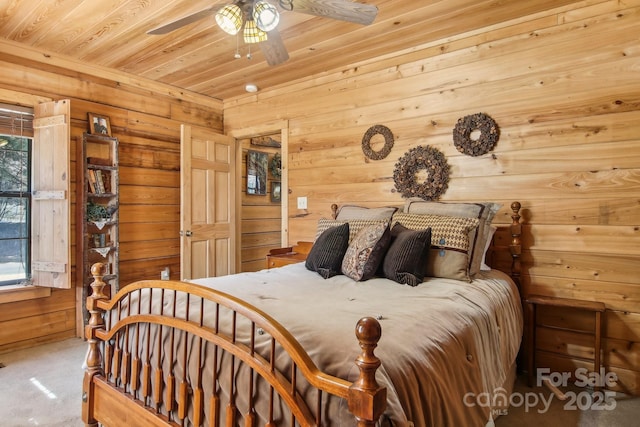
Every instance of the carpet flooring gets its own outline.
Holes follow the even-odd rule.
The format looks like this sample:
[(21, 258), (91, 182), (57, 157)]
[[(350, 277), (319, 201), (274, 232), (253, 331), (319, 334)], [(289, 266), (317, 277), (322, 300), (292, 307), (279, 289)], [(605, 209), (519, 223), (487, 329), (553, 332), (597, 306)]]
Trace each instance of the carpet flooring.
[[(25, 427), (29, 426), (68, 427), (84, 426), (80, 418), (81, 408), (82, 366), (86, 350), (86, 342), (76, 338), (0, 355), (0, 400), (0, 427)], [(516, 405), (510, 407), (507, 414), (499, 417), (495, 422), (495, 427), (630, 427), (640, 425), (640, 397), (629, 397), (619, 394), (614, 397), (616, 408), (597, 410), (578, 410), (577, 405), (586, 406), (589, 398), (582, 389), (563, 388), (564, 393), (573, 392), (578, 398), (574, 402), (558, 400), (546, 387), (528, 388), (522, 378), (518, 378), (514, 391)], [(548, 408), (542, 402), (542, 398), (551, 402)]]
[(86, 341), (75, 338), (0, 355), (0, 363), (5, 366), (0, 369), (0, 426), (5, 427), (43, 426), (50, 427), (69, 427), (84, 426), (81, 420), (81, 402), (83, 371), (82, 367), (87, 347)]

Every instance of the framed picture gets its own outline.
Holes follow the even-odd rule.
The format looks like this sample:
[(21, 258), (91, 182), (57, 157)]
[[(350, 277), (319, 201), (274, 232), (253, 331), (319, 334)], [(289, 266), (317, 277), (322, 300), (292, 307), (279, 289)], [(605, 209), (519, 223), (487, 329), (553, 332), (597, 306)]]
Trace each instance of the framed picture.
[(248, 150), (247, 155), (247, 188), (246, 193), (250, 195), (266, 195), (267, 185), (268, 153), (252, 150)]
[(281, 200), (281, 182), (272, 181), (271, 184), (271, 202), (280, 202)]
[(112, 136), (109, 117), (96, 114), (92, 113), (88, 113), (89, 129), (89, 133), (94, 134), (99, 134), (108, 136)]

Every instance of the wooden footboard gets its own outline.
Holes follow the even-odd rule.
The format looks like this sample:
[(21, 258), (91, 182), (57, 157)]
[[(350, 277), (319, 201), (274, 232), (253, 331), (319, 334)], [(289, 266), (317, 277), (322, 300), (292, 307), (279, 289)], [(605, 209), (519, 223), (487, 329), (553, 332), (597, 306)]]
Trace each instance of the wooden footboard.
[(104, 295), (103, 264), (92, 266), (92, 293), (86, 301), (91, 316), (85, 332), (89, 346), (83, 389), (82, 419), (87, 425), (128, 426), (206, 425), (210, 426), (301, 425), (325, 425), (331, 395), (345, 400), (358, 426), (374, 426), (386, 408), (386, 389), (376, 384), (375, 373), (381, 361), (373, 353), (381, 334), (381, 326), (375, 318), (363, 318), (356, 325), (356, 334), (361, 350), (355, 361), (359, 371), (358, 379), (352, 382), (321, 372), (292, 335), (267, 314), (234, 297), (198, 285), (172, 281), (143, 281), (128, 285), (110, 300)]

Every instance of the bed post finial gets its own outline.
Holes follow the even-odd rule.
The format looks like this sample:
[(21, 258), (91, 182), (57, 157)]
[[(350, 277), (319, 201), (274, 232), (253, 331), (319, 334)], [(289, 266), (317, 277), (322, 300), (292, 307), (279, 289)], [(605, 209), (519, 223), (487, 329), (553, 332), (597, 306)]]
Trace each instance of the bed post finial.
[(332, 219), (337, 219), (338, 211), (338, 205), (334, 203), (334, 204), (331, 205), (332, 215)]
[(512, 258), (511, 275), (519, 288), (520, 284), (521, 262), (520, 258), (521, 254), (521, 242), (522, 226), (520, 222), (521, 217), (519, 212), (521, 208), (521, 203), (515, 200), (511, 205), (512, 215), (511, 213), (512, 223), (510, 227), (511, 231), (512, 239), (509, 247)]
[(102, 356), (96, 333), (98, 329), (104, 329), (104, 324), (103, 311), (97, 305), (97, 301), (108, 299), (103, 290), (106, 284), (103, 280), (105, 265), (102, 263), (94, 263), (91, 268), (91, 272), (95, 279), (91, 282), (92, 293), (87, 298), (86, 306), (90, 314), (89, 322), (85, 327), (85, 337), (87, 340), (89, 348), (86, 356), (86, 368), (84, 376), (82, 400), (82, 418), (86, 425), (97, 426), (97, 422), (94, 418), (93, 413), (93, 384), (92, 379), (95, 374), (102, 374)]
[(355, 332), (362, 350), (361, 354), (357, 357), (355, 362), (359, 369), (359, 378), (349, 387), (348, 400), (349, 411), (356, 416), (358, 427), (374, 427), (386, 408), (386, 388), (379, 385), (375, 378), (376, 371), (382, 362), (374, 355), (374, 350), (381, 336), (382, 330), (379, 322), (374, 317), (364, 317), (358, 321)]

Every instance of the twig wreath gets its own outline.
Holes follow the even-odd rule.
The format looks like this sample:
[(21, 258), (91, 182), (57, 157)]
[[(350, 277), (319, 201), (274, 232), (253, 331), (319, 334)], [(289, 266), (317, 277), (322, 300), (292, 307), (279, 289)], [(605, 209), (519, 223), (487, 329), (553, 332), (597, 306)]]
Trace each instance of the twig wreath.
[(279, 180), (281, 177), (281, 158), (280, 154), (276, 152), (272, 158), (269, 163), (269, 169), (272, 175), (275, 180)]
[[(499, 129), (495, 121), (489, 116), (483, 113), (476, 113), (478, 114), (469, 115), (459, 119), (453, 131), (453, 136), (454, 144), (460, 153), (472, 156), (480, 156), (492, 150), (496, 143), (499, 137)], [(480, 137), (476, 140), (471, 139), (471, 133), (476, 130), (480, 130)]]
[[(418, 146), (408, 150), (402, 158), (396, 163), (393, 175), (396, 189), (406, 198), (413, 197), (419, 197), (425, 200), (438, 200), (448, 187), (449, 175), (450, 168), (443, 153), (436, 149), (430, 146)], [(424, 168), (428, 176), (423, 183), (417, 183), (417, 173)]]
[[(362, 149), (366, 157), (373, 160), (380, 160), (386, 158), (390, 152), (394, 144), (394, 138), (390, 129), (382, 125), (374, 125), (367, 130), (364, 135), (362, 141)], [(371, 148), (370, 141), (372, 137), (377, 134), (380, 134), (384, 136), (385, 142), (384, 146), (379, 151), (375, 151)]]

